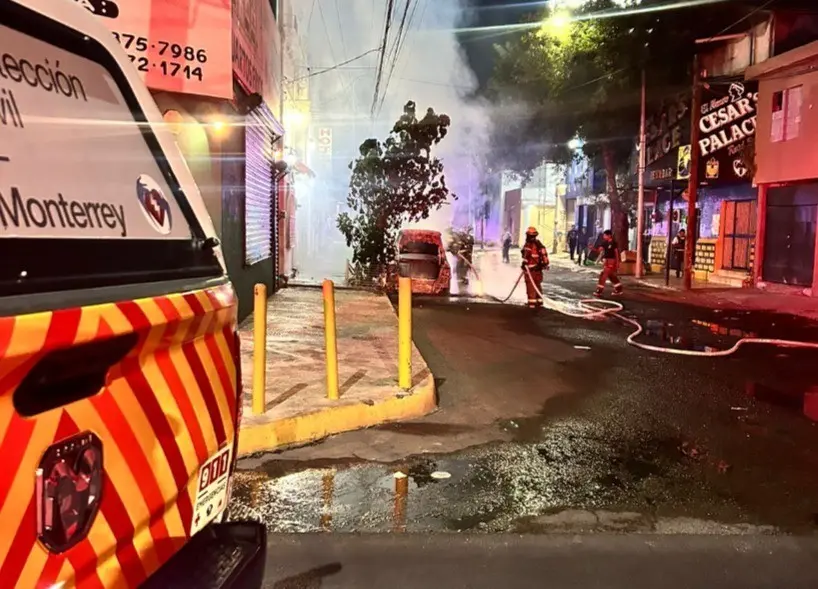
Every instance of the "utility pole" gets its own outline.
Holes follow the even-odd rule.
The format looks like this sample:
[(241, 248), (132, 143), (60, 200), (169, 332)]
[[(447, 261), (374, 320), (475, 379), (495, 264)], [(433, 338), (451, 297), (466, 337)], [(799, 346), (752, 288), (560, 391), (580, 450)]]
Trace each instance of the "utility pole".
[(669, 287), (670, 281), (670, 273), (671, 263), (673, 259), (672, 245), (673, 235), (673, 210), (676, 187), (675, 182), (675, 175), (672, 175), (670, 181), (669, 205), (667, 219), (667, 236), (666, 251), (665, 274), (665, 285)]
[(683, 283), (684, 290), (690, 290), (692, 286), (697, 219), (697, 213), (696, 209), (697, 199), (699, 157), (699, 118), (701, 114), (701, 87), (699, 58), (697, 53), (694, 57), (693, 69), (693, 83), (691, 107), (691, 155), (688, 185), (687, 238), (685, 244), (685, 253)]
[(637, 245), (636, 278), (642, 278), (644, 275), (644, 220), (644, 199), (645, 195), (644, 178), (646, 163), (646, 73), (643, 68), (642, 73), (641, 98), (640, 133), (639, 148), (638, 179), (637, 231)]

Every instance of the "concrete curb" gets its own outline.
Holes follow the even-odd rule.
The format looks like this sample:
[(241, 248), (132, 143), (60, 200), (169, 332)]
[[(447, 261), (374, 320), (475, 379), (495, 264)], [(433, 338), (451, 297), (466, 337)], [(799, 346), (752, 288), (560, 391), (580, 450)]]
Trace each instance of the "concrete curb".
[(264, 424), (243, 425), (239, 432), (238, 456), (244, 456), (261, 452), (277, 451), (292, 446), (303, 445), (320, 440), (334, 434), (366, 428), (385, 423), (418, 418), (437, 410), (437, 399), (435, 382), (432, 373), (428, 375), (410, 391), (397, 393), (385, 400), (371, 404), (361, 403), (348, 404), (279, 420)]

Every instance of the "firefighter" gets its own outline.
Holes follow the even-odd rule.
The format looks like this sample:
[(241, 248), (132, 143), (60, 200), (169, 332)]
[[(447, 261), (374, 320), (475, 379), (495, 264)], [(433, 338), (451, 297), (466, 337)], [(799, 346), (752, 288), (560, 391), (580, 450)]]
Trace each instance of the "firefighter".
[(623, 285), (618, 277), (619, 261), (620, 263), (618, 246), (610, 229), (603, 232), (600, 240), (595, 247), (602, 259), (603, 267), (599, 277), (597, 288), (593, 295), (600, 298), (604, 292), (606, 283), (609, 279), (613, 285), (613, 296), (621, 295), (623, 291)]
[(524, 272), (529, 308), (535, 309), (543, 307), (543, 301), (541, 293), (542, 288), (541, 284), (543, 280), (543, 271), (549, 269), (549, 261), (546, 249), (541, 242), (537, 239), (538, 235), (536, 228), (530, 226), (526, 232), (526, 238), (525, 243), (521, 249), (522, 253), (522, 267)]

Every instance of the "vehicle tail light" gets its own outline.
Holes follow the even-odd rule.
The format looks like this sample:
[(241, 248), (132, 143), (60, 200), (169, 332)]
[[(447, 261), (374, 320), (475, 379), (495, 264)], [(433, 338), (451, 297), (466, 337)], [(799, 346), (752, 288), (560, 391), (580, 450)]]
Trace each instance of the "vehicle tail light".
[(104, 472), (102, 446), (101, 442), (93, 433), (85, 432), (50, 446), (44, 454), (36, 472), (37, 527), (39, 540), (53, 553), (63, 553), (86, 537), (99, 510)]

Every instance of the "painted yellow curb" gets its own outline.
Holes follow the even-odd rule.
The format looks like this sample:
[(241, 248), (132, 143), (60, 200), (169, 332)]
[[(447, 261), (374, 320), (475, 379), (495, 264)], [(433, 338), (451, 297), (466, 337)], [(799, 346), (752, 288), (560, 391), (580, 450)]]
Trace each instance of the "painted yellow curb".
[(334, 434), (366, 428), (385, 423), (421, 417), (437, 409), (437, 397), (433, 375), (430, 374), (410, 391), (370, 405), (365, 403), (343, 404), (335, 407), (262, 424), (247, 424), (242, 426), (239, 432), (238, 455), (242, 456), (261, 452), (278, 450), (290, 446), (307, 444)]

